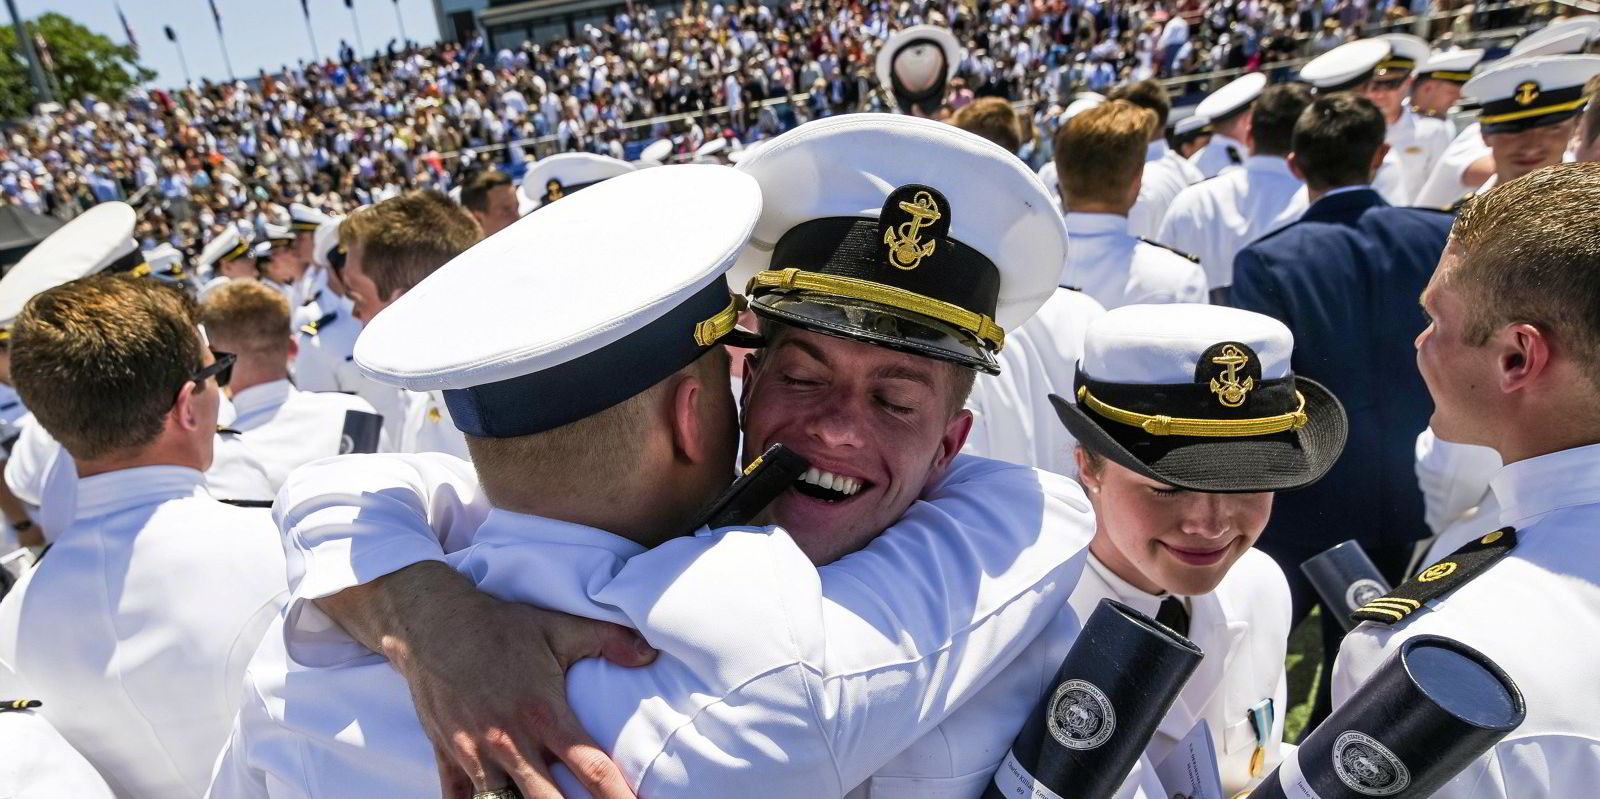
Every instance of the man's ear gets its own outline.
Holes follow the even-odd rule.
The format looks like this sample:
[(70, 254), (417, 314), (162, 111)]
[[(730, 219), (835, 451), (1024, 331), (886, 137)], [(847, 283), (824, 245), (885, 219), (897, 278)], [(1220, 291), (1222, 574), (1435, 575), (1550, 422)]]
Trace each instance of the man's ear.
[(952, 415), (941, 437), (935, 456), (932, 473), (940, 475), (958, 453), (962, 450), (974, 424), (974, 418), (971, 411), (964, 408)]
[(1287, 164), (1292, 175), (1303, 183), (1306, 181), (1305, 175), (1299, 164), (1299, 159), (1296, 153), (1292, 152), (1287, 157)]
[(1384, 159), (1390, 150), (1390, 145), (1387, 143), (1381, 143), (1377, 150), (1370, 167), (1370, 176), (1369, 183), (1375, 180)]
[(199, 415), (196, 406), (196, 395), (197, 384), (192, 381), (186, 381), (178, 390), (172, 409), (168, 415), (169, 424), (174, 428), (186, 431), (196, 430), (199, 426)]
[(686, 375), (679, 378), (669, 389), (669, 410), (674, 454), (679, 458), (692, 463), (699, 462), (709, 456), (709, 446), (704, 437), (708, 432), (702, 422), (703, 405), (710, 400), (707, 394), (708, 387), (694, 375)]
[(1549, 372), (1553, 355), (1550, 341), (1546, 333), (1533, 324), (1520, 323), (1506, 326), (1495, 338), (1494, 343), (1499, 347), (1498, 358), (1501, 391), (1511, 393), (1527, 387)]

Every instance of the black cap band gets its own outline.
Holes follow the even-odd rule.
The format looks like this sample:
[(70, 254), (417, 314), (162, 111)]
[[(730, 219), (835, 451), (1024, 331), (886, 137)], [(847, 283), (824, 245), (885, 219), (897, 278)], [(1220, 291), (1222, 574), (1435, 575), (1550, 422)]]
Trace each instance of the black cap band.
[(1524, 81), (1510, 97), (1484, 102), (1479, 120), (1485, 134), (1510, 133), (1565, 121), (1578, 114), (1586, 101), (1582, 85), (1542, 91), (1536, 81)]

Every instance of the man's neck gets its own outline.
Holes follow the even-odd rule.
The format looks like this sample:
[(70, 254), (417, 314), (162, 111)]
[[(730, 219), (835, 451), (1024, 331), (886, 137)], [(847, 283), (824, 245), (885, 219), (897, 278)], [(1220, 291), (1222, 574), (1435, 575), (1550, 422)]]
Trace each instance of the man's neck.
[(287, 379), (289, 375), (286, 362), (279, 357), (272, 363), (258, 363), (241, 356), (234, 366), (228, 388), (229, 397), (235, 396), (244, 391), (264, 384)]
[(1342, 192), (1370, 188), (1370, 184), (1351, 184), (1318, 190), (1311, 189), (1308, 183), (1308, 205), (1313, 204), (1319, 200), (1330, 195)]
[(81, 479), (117, 471), (149, 466), (174, 466), (190, 468), (200, 471), (205, 470), (205, 457), (196, 448), (183, 446), (177, 442), (166, 440), (166, 433), (156, 443), (134, 452), (125, 452), (97, 459), (75, 459), (76, 472)]
[(1108, 214), (1125, 217), (1127, 216), (1131, 207), (1131, 203), (1111, 203), (1081, 200), (1074, 200), (1069, 197), (1066, 210), (1070, 213), (1087, 213)]

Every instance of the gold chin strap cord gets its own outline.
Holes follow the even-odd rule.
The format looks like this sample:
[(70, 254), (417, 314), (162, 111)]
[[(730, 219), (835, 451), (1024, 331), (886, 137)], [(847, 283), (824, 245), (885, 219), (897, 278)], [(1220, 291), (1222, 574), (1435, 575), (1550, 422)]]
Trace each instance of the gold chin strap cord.
[(742, 296), (732, 296), (727, 307), (713, 316), (696, 324), (694, 332), (694, 340), (701, 346), (711, 346), (735, 329), (739, 312), (745, 307)]
[(1303, 395), (1296, 391), (1298, 406), (1295, 411), (1274, 416), (1251, 419), (1228, 420), (1181, 418), (1162, 415), (1148, 415), (1111, 406), (1091, 395), (1086, 387), (1079, 387), (1077, 399), (1097, 414), (1112, 421), (1142, 429), (1149, 434), (1159, 436), (1172, 435), (1227, 438), (1267, 435), (1302, 428), (1309, 422)]
[(752, 278), (746, 292), (753, 296), (756, 289), (763, 288), (782, 290), (807, 290), (876, 303), (925, 316), (959, 328), (990, 344), (996, 352), (1003, 348), (1006, 331), (988, 316), (913, 292), (866, 280), (791, 269), (763, 271)]

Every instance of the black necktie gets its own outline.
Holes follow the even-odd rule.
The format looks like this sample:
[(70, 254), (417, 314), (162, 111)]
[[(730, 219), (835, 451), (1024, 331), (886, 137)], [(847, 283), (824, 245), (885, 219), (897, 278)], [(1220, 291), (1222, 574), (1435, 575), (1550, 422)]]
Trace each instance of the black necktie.
[(1175, 596), (1170, 596), (1161, 602), (1156, 619), (1160, 623), (1168, 627), (1184, 637), (1189, 634), (1189, 615), (1182, 600)]

